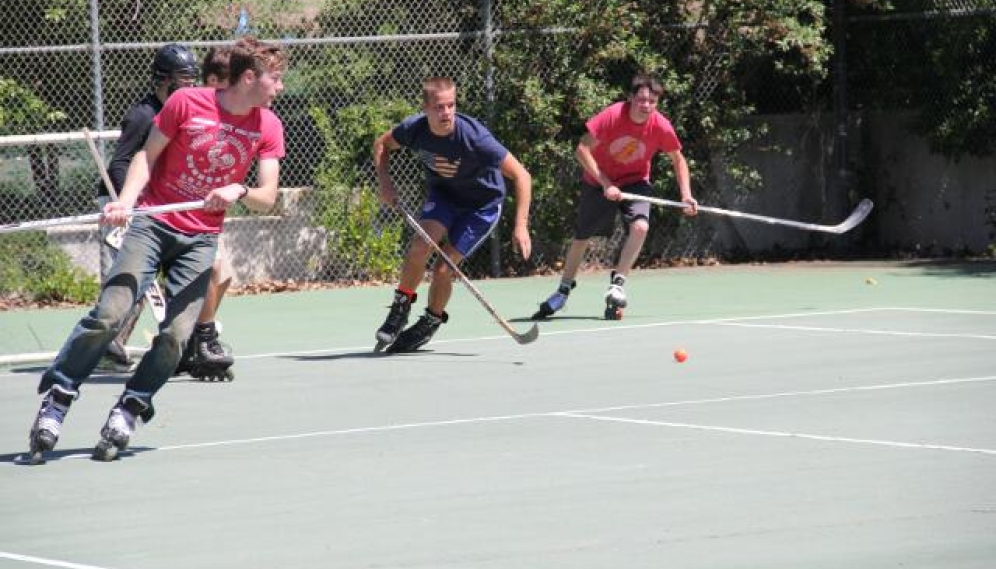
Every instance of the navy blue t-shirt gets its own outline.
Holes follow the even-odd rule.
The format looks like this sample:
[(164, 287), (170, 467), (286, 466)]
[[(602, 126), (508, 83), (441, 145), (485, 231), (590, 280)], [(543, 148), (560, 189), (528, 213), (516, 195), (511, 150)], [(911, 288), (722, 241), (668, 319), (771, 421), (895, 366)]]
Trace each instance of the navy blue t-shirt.
[(424, 112), (404, 119), (392, 132), (393, 138), (402, 146), (416, 151), (426, 170), (428, 189), (444, 197), (457, 207), (470, 208), (480, 208), (503, 199), (505, 195), (505, 184), (500, 167), (508, 152), (484, 125), (472, 117), (457, 113), (453, 130), (448, 136), (438, 136), (432, 133)]

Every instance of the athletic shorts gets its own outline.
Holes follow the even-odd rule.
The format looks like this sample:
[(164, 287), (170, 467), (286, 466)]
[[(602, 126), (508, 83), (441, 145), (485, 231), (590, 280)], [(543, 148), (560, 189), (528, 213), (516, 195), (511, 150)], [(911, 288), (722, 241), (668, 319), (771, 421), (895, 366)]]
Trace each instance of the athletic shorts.
[[(627, 232), (631, 223), (641, 218), (649, 222), (650, 206), (649, 202), (624, 200), (617, 202), (606, 199), (602, 188), (582, 182), (577, 215), (574, 232), (574, 239), (583, 240), (598, 236), (607, 237), (611, 236), (615, 226), (616, 213), (621, 213)], [(639, 182), (619, 187), (624, 192), (643, 195), (650, 195), (653, 188), (649, 182)]]
[(436, 192), (430, 191), (427, 201), (423, 205), (421, 213), (421, 220), (434, 220), (447, 228), (447, 237), (451, 245), (465, 258), (470, 256), (488, 237), (494, 231), (500, 217), (502, 208), (502, 201), (497, 201), (480, 208), (466, 208), (457, 206), (439, 196)]

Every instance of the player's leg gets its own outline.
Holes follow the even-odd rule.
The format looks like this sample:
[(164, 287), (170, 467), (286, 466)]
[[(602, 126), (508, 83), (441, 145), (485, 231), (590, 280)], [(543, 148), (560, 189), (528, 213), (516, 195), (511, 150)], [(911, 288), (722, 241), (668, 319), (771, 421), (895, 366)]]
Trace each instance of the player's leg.
[(578, 209), (575, 221), (574, 236), (566, 256), (561, 280), (556, 291), (541, 304), (539, 310), (533, 315), (533, 319), (545, 319), (564, 308), (571, 290), (576, 286), (575, 278), (583, 262), (588, 243), (591, 237), (610, 235), (614, 226), (617, 204), (605, 198), (601, 188), (582, 183), (579, 195)]
[[(183, 235), (159, 226), (150, 227), (162, 244), (163, 249), (177, 255), (164, 269), (166, 293), (168, 300), (165, 317), (149, 349), (142, 357), (133, 375), (126, 384), (124, 392), (109, 414), (93, 456), (96, 460), (111, 460), (126, 447), (139, 421), (148, 422), (154, 414), (153, 398), (173, 374), (179, 361), (183, 345), (190, 336), (203, 303), (203, 298), (209, 282), (217, 243), (217, 234)], [(136, 220), (132, 229), (133, 233), (141, 222)]]
[[(96, 369), (113, 373), (126, 372), (133, 369), (134, 363), (127, 353), (126, 342), (137, 320), (141, 310), (141, 306), (137, 306), (122, 323), (121, 331), (115, 339), (109, 344), (106, 352), (99, 361)], [(101, 284), (106, 282), (118, 250), (121, 244), (120, 233), (123, 228), (101, 225), (99, 229), (100, 240), (99, 245), (100, 279)], [(98, 209), (102, 211), (104, 206), (111, 200), (108, 196), (101, 196), (97, 198)]]
[[(439, 264), (446, 264), (439, 259), (433, 269), (429, 292), (429, 305), (422, 316), (411, 326), (407, 328), (393, 329), (394, 337), (379, 348), (387, 347), (388, 352), (411, 351), (427, 342), (447, 317), (444, 311), (433, 312), (432, 306), (445, 306), (452, 291), (452, 282), (448, 287), (441, 282), (449, 277), (442, 277), (438, 269)], [(415, 251), (408, 258), (421, 259), (423, 267), (431, 253), (431, 246), (416, 235), (411, 244), (410, 251)], [(430, 236), (439, 244), (447, 230), (438, 221), (422, 219), (420, 223)], [(401, 285), (396, 293), (396, 302), (402, 300), (398, 298), (405, 283), (404, 277)], [(377, 340), (381, 341), (382, 337), (379, 331)], [(386, 327), (391, 319), (389, 314), (389, 320), (384, 322)], [(405, 322), (409, 314), (406, 310)], [(411, 304), (408, 303), (406, 308), (410, 309)]]
[(564, 308), (571, 292), (576, 286), (575, 278), (583, 259), (588, 243), (588, 239), (573, 239), (570, 245), (565, 259), (563, 272), (557, 290), (541, 303), (538, 311), (532, 317), (535, 321), (548, 318)]
[[(605, 318), (615, 320), (622, 319), (622, 309), (628, 305), (628, 299), (624, 288), (626, 280), (641, 251), (649, 230), (649, 223), (650, 203), (641, 201), (624, 201), (619, 203), (619, 208), (626, 230), (626, 235), (616, 268), (610, 275), (610, 282), (605, 294)], [(627, 186), (622, 190), (631, 193), (648, 195), (652, 188), (648, 183), (640, 183)]]
[[(422, 226), (439, 242), (445, 234), (448, 240), (442, 246), (442, 250), (453, 263), (458, 265), (484, 243), (496, 227), (501, 214), (501, 203), (492, 204), (480, 209), (462, 210), (443, 200), (436, 199), (434, 209), (430, 212), (423, 212)], [(388, 350), (393, 353), (416, 350), (427, 343), (449, 317), (445, 309), (452, 295), (453, 280), (457, 277), (449, 264), (443, 259), (437, 259), (434, 267), (428, 295), (428, 305), (425, 312), (415, 324), (402, 332)]]
[[(417, 299), (416, 291), (424, 276), (426, 264), (433, 250), (429, 244), (424, 242), (418, 235), (414, 235), (411, 240), (402, 266), (401, 277), (386, 318), (375, 334), (376, 343), (374, 350), (378, 352), (393, 344), (405, 328), (409, 319), (411, 307)], [(422, 225), (438, 244), (446, 233), (445, 228), (435, 221), (431, 227), (426, 225), (424, 212)]]
[(145, 297), (140, 295), (122, 322), (118, 333), (108, 346), (105, 352), (99, 361), (96, 370), (113, 373), (124, 373), (133, 371), (136, 363), (127, 351), (127, 342), (137, 325), (145, 305)]
[(153, 241), (140, 236), (129, 240), (119, 253), (105, 280), (96, 306), (76, 324), (51, 365), (42, 375), (37, 391), (44, 396), (41, 406), (31, 430), (30, 438), (33, 460), (42, 460), (40, 453), (53, 449), (59, 437), (61, 424), (72, 400), (78, 396), (80, 387), (95, 368), (99, 360), (118, 331), (121, 322), (134, 304), (139, 290), (154, 277), (158, 258), (158, 245)]
[(220, 330), (217, 324), (217, 311), (231, 281), (234, 273), (225, 250), (220, 245), (212, 267), (211, 278), (198, 319), (177, 371), (188, 371), (192, 376), (202, 379), (224, 379), (229, 380), (234, 377), (229, 368), (235, 363), (231, 349), (222, 344), (219, 339)]
[(416, 291), (424, 275), (425, 265), (431, 252), (430, 248), (417, 236), (413, 236), (403, 262), (400, 281), (395, 291), (387, 316), (375, 334), (376, 344), (374, 350), (378, 352), (395, 342), (408, 323), (411, 307), (417, 299)]

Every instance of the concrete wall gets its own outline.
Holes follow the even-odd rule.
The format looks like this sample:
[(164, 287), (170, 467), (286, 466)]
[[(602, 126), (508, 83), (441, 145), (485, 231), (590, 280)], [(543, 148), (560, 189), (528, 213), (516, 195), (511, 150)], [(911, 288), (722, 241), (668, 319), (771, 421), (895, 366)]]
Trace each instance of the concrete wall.
[(985, 253), (990, 244), (996, 242), (996, 227), (991, 212), (987, 220), (987, 210), (996, 207), (996, 156), (981, 158), (966, 157), (956, 162), (931, 152), (926, 140), (913, 134), (909, 126), (911, 114), (868, 114), (863, 130), (865, 138), (864, 177), (875, 190), (876, 211), (875, 224), (877, 242), (885, 248), (917, 251), (928, 256), (967, 252), (977, 254)]
[[(305, 189), (283, 189), (274, 215), (227, 218), (221, 240), (234, 269), (233, 285), (280, 280), (304, 280), (324, 256), (326, 248), (325, 229), (310, 227), (307, 223), (308, 200), (309, 192)], [(76, 225), (52, 228), (48, 232), (50, 239), (59, 244), (79, 267), (93, 275), (99, 275), (99, 242), (95, 225)]]
[[(767, 126), (769, 133), (740, 150), (738, 159), (756, 170), (760, 176), (760, 189), (748, 192), (725, 174), (725, 164), (714, 164), (713, 172), (718, 182), (718, 189), (722, 197), (718, 206), (728, 209), (811, 223), (836, 224), (850, 212), (841, 207), (834, 207), (828, 195), (832, 187), (827, 179), (833, 143), (829, 121), (817, 122), (810, 116), (780, 115), (756, 118)], [(825, 244), (830, 238), (822, 234), (724, 217), (714, 219), (720, 251), (741, 250), (757, 253), (769, 253), (773, 251), (798, 251)], [(840, 243), (849, 242), (854, 236), (832, 237)]]
[(761, 190), (745, 196), (722, 172), (716, 172), (724, 207), (776, 217), (833, 225), (844, 219), (860, 198), (871, 198), (876, 206), (868, 220), (852, 232), (839, 237), (777, 228), (750, 221), (715, 221), (719, 250), (743, 249), (755, 253), (816, 247), (874, 253), (914, 252), (926, 256), (958, 254), (985, 254), (996, 238), (996, 156), (981, 158), (966, 157), (956, 162), (931, 152), (925, 139), (914, 134), (909, 126), (911, 114), (880, 113), (852, 116), (849, 127), (848, 150), (851, 171), (848, 196), (834, 196), (832, 116), (821, 117), (785, 115), (758, 117), (769, 126), (769, 134), (742, 150), (739, 158), (758, 170), (763, 181)]

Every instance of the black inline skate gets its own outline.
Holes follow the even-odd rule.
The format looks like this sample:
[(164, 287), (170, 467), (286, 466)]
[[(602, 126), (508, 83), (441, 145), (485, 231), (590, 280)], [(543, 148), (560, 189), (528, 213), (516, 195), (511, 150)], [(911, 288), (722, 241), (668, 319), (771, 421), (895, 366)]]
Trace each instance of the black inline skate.
[(186, 372), (192, 377), (204, 381), (232, 381), (235, 377), (231, 368), (234, 362), (231, 348), (219, 341), (219, 329), (213, 321), (206, 323), (197, 323), (176, 371), (178, 373)]
[(427, 309), (415, 324), (403, 331), (397, 338), (387, 349), (387, 353), (399, 353), (415, 351), (428, 342), (438, 330), (441, 325), (448, 321), (448, 314), (444, 311), (442, 315), (438, 316), (434, 314)]
[(375, 334), (376, 344), (374, 348), (374, 352), (380, 352), (395, 342), (404, 329), (408, 321), (412, 304), (417, 300), (417, 294), (410, 295), (396, 289), (393, 302), (391, 306), (387, 317), (384, 322)]

